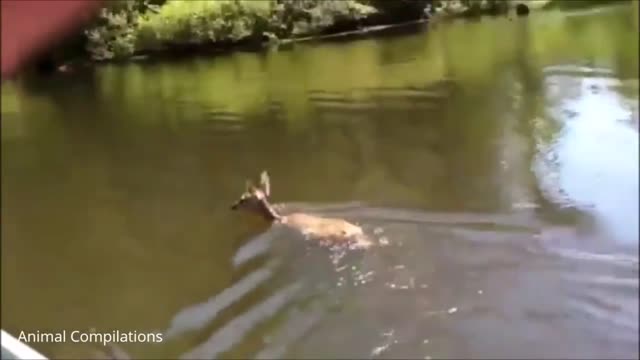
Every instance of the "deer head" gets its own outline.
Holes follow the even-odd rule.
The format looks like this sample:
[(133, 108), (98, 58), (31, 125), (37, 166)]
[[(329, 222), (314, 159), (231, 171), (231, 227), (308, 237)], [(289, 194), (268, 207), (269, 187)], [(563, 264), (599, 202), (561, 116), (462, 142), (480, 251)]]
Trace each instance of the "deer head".
[(260, 182), (259, 186), (255, 186), (251, 180), (247, 180), (245, 186), (245, 190), (240, 197), (231, 207), (232, 210), (243, 210), (260, 214), (269, 219), (275, 219), (279, 217), (272, 208), (268, 201), (270, 194), (270, 183), (269, 176), (266, 171), (262, 171), (260, 178)]

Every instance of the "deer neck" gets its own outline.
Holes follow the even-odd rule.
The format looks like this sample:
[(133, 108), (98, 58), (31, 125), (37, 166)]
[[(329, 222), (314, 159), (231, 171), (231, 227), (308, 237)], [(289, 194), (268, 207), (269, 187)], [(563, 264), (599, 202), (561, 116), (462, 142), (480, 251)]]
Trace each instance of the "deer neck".
[(273, 207), (266, 199), (265, 199), (260, 202), (260, 213), (263, 218), (268, 221), (272, 222), (277, 221), (282, 219), (282, 217)]

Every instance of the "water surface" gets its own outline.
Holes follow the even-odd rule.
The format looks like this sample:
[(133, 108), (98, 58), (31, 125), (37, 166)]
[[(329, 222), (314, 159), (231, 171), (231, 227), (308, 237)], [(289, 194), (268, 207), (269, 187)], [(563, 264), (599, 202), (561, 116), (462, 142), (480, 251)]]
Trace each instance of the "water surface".
[[(527, 19), (500, 18), (442, 24), (423, 33), (350, 42), (300, 45), (285, 51), (173, 62), (113, 66), (2, 86), (2, 320), (8, 332), (74, 330), (164, 332), (162, 344), (120, 344), (136, 357), (231, 358), (638, 358), (638, 23), (631, 5), (585, 12), (536, 14)], [(271, 173), (273, 199), (285, 208), (357, 221), (380, 246), (365, 252), (333, 253), (229, 210), (248, 179), (265, 169)], [(83, 358), (92, 350), (88, 344), (35, 344), (50, 357)]]

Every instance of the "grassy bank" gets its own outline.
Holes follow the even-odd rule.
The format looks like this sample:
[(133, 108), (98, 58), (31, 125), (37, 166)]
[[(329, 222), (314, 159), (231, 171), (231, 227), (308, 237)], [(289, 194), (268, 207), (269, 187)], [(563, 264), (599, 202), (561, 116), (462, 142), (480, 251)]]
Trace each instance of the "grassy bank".
[(118, 61), (130, 59), (139, 55), (165, 56), (182, 55), (197, 52), (218, 52), (241, 48), (256, 49), (303, 39), (323, 38), (328, 35), (343, 34), (354, 36), (373, 33), (389, 25), (411, 22), (461, 17), (476, 17), (484, 15), (498, 15), (507, 13), (522, 2), (532, 9), (541, 8), (572, 8), (626, 2), (632, 0), (528, 0), (514, 1), (492, 0), (244, 0), (111, 0), (81, 35), (59, 46), (43, 57), (49, 68), (54, 68), (53, 63), (61, 64), (73, 59), (90, 59), (94, 61)]
[(520, 2), (530, 4), (542, 2), (538, 0), (523, 0), (518, 2), (498, 0), (248, 0), (112, 0), (100, 13), (79, 39), (83, 46), (78, 46), (79, 41), (74, 41), (74, 47), (62, 52), (59, 47), (54, 53), (64, 55), (56, 57), (52, 62), (61, 63), (73, 58), (89, 58), (94, 61), (119, 61), (142, 55), (164, 56), (198, 52), (217, 52), (240, 48), (261, 48), (281, 43), (342, 33), (372, 32), (390, 25), (408, 22), (424, 21), (428, 18), (475, 17), (487, 14), (495, 15), (506, 13)]
[(442, 16), (461, 15), (474, 16), (490, 13), (494, 14), (507, 12), (512, 2), (489, 0), (438, 1), (428, 0), (235, 0), (202, 0), (198, 1), (158, 0), (154, 3), (144, 0), (121, 0), (104, 9), (96, 21), (86, 32), (88, 52), (93, 60), (117, 60), (126, 59), (136, 55), (166, 53), (177, 53), (212, 50), (217, 51), (238, 47), (260, 47), (294, 39), (306, 38), (359, 30), (376, 26), (423, 20), (429, 15)]
[(380, 12), (372, 6), (352, 0), (287, 0), (283, 1), (271, 0), (260, 1), (242, 0), (212, 0), (190, 1), (169, 0), (160, 6), (146, 3), (136, 6), (139, 1), (127, 1), (116, 7), (103, 10), (94, 26), (87, 30), (88, 48), (91, 57), (95, 60), (125, 59), (134, 55), (159, 52), (179, 52), (197, 49), (212, 48), (224, 50), (235, 46), (246, 45), (258, 46), (275, 42), (279, 40), (324, 33), (344, 24), (357, 22)]

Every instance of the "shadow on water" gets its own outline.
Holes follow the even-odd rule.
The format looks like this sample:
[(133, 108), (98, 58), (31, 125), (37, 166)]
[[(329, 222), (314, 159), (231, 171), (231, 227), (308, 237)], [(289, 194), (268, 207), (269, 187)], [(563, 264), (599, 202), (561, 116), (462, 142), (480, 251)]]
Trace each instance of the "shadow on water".
[[(637, 33), (629, 32), (626, 7), (575, 16), (553, 12), (510, 21), (501, 18), (441, 25), (429, 33), (337, 44), (303, 44), (290, 51), (265, 55), (241, 54), (208, 60), (101, 68), (56, 82), (2, 85), (2, 317), (9, 332), (75, 330), (163, 332), (163, 343), (120, 343), (135, 358), (181, 357), (185, 359), (220, 358), (623, 358), (638, 357), (638, 82)], [(344, 218), (362, 226), (378, 245), (367, 251), (342, 252), (323, 248), (229, 210), (246, 180), (264, 169), (271, 172), (273, 199), (285, 213), (295, 211)], [(35, 346), (52, 357), (85, 358), (92, 344), (44, 343)]]

